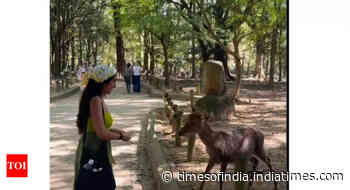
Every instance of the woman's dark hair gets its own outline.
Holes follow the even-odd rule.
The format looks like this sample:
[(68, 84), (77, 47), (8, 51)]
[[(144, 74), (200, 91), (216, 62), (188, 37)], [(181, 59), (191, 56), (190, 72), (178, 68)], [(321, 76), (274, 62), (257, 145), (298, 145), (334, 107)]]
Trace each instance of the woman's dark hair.
[(110, 82), (115, 76), (114, 74), (113, 76), (109, 78), (101, 83), (98, 83), (92, 79), (89, 79), (88, 83), (84, 90), (83, 91), (80, 101), (79, 105), (79, 109), (76, 122), (78, 129), (79, 134), (81, 134), (86, 130), (88, 118), (90, 115), (90, 101), (93, 97), (102, 95), (102, 90), (104, 85)]

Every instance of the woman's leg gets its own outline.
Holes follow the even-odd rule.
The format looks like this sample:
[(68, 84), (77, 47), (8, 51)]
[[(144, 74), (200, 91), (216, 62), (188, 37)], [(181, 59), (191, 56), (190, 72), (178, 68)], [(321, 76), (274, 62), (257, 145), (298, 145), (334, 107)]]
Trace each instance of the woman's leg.
[(141, 74), (139, 77), (139, 92), (141, 92)]
[(133, 82), (132, 80), (133, 84), (133, 91), (136, 92), (136, 76), (135, 75), (131, 76), (133, 77)]
[(140, 92), (140, 76), (137, 76), (137, 92)]

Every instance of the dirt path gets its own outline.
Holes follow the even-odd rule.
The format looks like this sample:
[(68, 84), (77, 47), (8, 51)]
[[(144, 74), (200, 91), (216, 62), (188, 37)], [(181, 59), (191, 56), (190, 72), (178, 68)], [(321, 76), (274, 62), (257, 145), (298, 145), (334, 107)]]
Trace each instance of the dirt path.
[[(127, 94), (124, 85), (123, 81), (118, 81), (117, 86), (112, 95), (106, 98), (106, 102), (115, 122), (116, 126), (121, 128), (131, 133), (133, 137), (130, 142), (112, 141), (112, 147), (113, 157), (117, 163), (113, 166), (117, 184), (117, 189), (124, 190), (132, 189), (141, 190), (152, 190), (152, 177), (143, 143), (143, 136), (139, 136), (141, 128), (140, 121), (145, 113), (154, 108), (161, 106), (161, 100), (148, 97), (146, 94)], [(75, 124), (75, 119), (78, 109), (78, 102), (80, 97), (80, 93), (71, 97), (60, 100), (50, 105), (50, 185), (52, 190), (71, 190), (73, 182), (75, 152), (79, 136)]]

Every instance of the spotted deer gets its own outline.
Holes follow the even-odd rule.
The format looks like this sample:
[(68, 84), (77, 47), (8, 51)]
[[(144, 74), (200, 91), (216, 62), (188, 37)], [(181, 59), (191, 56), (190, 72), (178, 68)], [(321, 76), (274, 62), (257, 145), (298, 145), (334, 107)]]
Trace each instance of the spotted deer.
[[(208, 124), (206, 119), (204, 119), (202, 115), (197, 113), (190, 114), (186, 123), (184, 127), (180, 130), (179, 134), (180, 136), (198, 134), (201, 140), (204, 144), (206, 146), (207, 152), (209, 155), (209, 161), (205, 171), (206, 174), (213, 168), (215, 164), (221, 164), (221, 172), (225, 172), (228, 164), (230, 163), (237, 164), (242, 160), (251, 161), (253, 165), (253, 171), (255, 171), (260, 160), (266, 164), (269, 167), (270, 171), (274, 171), (270, 163), (270, 159), (266, 155), (264, 149), (264, 135), (259, 131), (252, 129), (253, 128), (237, 129), (233, 130), (231, 135), (224, 132), (220, 132), (212, 130)], [(220, 180), (220, 190), (222, 190), (223, 183), (221, 178)], [(200, 190), (203, 189), (205, 180), (201, 183)], [(277, 190), (277, 184), (278, 183), (274, 182), (274, 189)], [(249, 181), (248, 190), (251, 186), (253, 181)]]

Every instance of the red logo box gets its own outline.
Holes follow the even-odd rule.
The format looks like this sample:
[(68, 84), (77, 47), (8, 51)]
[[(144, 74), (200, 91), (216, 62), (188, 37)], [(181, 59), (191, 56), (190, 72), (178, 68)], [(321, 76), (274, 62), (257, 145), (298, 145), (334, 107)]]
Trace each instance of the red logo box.
[(28, 155), (26, 154), (7, 154), (7, 158), (6, 162), (7, 168), (7, 177), (28, 177), (28, 164), (27, 159), (28, 161)]

